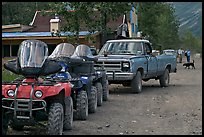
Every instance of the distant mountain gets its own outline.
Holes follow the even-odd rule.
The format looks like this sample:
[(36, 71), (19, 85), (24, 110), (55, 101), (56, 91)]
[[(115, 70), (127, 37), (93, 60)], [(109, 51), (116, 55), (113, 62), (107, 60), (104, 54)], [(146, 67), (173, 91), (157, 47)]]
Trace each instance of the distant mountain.
[(181, 35), (185, 30), (190, 30), (194, 35), (195, 36), (201, 37), (202, 35), (202, 2), (171, 2), (172, 5), (175, 9), (175, 15), (179, 21), (180, 22), (179, 31)]

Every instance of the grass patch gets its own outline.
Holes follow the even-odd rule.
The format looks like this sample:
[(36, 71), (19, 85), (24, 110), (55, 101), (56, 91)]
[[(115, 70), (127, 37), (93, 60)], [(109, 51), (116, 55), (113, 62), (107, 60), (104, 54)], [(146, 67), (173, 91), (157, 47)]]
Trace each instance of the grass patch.
[(16, 74), (15, 74), (5, 69), (3, 69), (2, 72), (2, 81), (5, 82), (5, 81), (8, 82), (12, 81), (17, 78), (21, 76)]
[(6, 70), (3, 65), (5, 63), (10, 60), (12, 60), (16, 58), (14, 57), (4, 57), (6, 58), (2, 58), (2, 82), (8, 82), (12, 81), (17, 78), (21, 76), (16, 74), (15, 74), (10, 71)]

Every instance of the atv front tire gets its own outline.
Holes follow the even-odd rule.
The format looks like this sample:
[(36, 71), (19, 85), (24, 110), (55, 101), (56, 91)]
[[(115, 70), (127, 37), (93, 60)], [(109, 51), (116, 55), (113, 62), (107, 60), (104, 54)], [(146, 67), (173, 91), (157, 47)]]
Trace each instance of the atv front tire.
[(89, 113), (95, 113), (97, 108), (97, 90), (95, 86), (92, 86), (91, 89), (90, 97), (88, 101), (89, 102), (88, 105), (88, 109)]
[(83, 90), (82, 89), (79, 93), (78, 91), (76, 102), (76, 110), (74, 114), (74, 119), (81, 120), (86, 120), (88, 116), (88, 99), (87, 92)]
[(64, 116), (64, 112), (63, 107), (61, 103), (52, 103), (50, 106), (50, 107), (48, 115), (47, 133), (47, 135), (62, 135), (63, 131), (63, 126)]
[(73, 102), (72, 97), (66, 97), (65, 100), (65, 108), (64, 123), (64, 127), (63, 125), (64, 130), (71, 130), (73, 125)]
[(101, 106), (103, 102), (103, 88), (101, 83), (97, 82), (96, 84), (95, 82), (95, 86), (97, 90), (97, 106)]

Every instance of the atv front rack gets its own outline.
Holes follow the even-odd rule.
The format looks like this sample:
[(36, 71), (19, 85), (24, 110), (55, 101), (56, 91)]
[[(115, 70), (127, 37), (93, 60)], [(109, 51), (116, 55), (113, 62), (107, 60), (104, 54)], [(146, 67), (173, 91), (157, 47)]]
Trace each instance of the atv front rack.
[[(2, 98), (2, 108), (3, 108), (15, 111), (14, 112), (14, 119), (19, 119), (30, 120), (32, 119), (33, 111), (42, 110), (44, 109), (46, 112), (46, 105), (47, 105), (45, 101), (43, 100), (37, 100), (33, 99), (34, 87), (35, 86), (52, 86), (57, 83), (55, 82), (40, 83), (22, 82), (3, 82), (2, 85), (16, 85), (16, 88), (14, 93), (14, 97), (12, 98)], [(20, 85), (31, 85), (30, 97), (28, 99), (26, 98), (17, 98), (18, 89)]]

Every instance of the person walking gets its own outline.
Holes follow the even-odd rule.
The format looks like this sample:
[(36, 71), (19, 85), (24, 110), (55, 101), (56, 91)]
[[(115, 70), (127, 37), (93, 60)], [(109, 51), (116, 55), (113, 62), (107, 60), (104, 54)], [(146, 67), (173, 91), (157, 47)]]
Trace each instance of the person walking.
[(182, 63), (182, 60), (184, 51), (181, 47), (178, 51), (178, 55), (179, 61), (177, 62)]
[(187, 62), (190, 62), (190, 53), (191, 55), (189, 48), (185, 53), (185, 54), (187, 58)]

